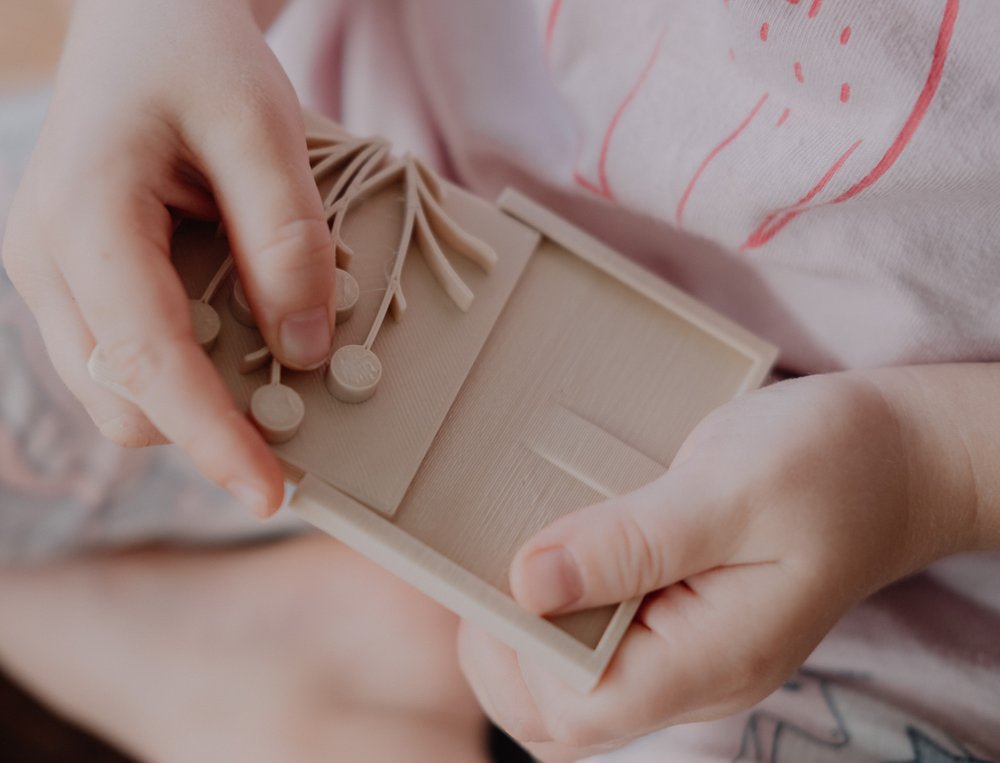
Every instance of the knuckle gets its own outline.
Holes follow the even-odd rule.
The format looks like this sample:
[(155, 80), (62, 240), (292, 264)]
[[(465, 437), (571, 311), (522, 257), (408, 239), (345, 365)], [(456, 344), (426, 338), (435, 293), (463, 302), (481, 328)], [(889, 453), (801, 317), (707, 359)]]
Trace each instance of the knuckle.
[(170, 358), (175, 340), (145, 336), (126, 338), (102, 345), (102, 359), (115, 382), (123, 387), (135, 399), (142, 399), (152, 387), (158, 378), (167, 373), (171, 362)]
[(521, 743), (544, 742), (552, 740), (545, 723), (536, 715), (527, 715), (520, 712), (510, 717), (492, 719), (512, 738)]
[(272, 277), (312, 282), (324, 275), (333, 278), (333, 252), (329, 229), (323, 219), (308, 217), (302, 217), (287, 222), (277, 227), (259, 252), (259, 260)]
[(628, 591), (630, 595), (637, 595), (649, 592), (660, 582), (663, 570), (661, 560), (661, 554), (649, 532), (631, 512), (622, 512), (615, 525), (616, 545), (622, 552), (616, 555), (616, 566), (615, 573), (618, 577), (617, 583), (621, 590)]
[(546, 727), (553, 742), (571, 748), (585, 748), (601, 744), (607, 741), (606, 735), (600, 726), (577, 714), (566, 712), (557, 712), (546, 718)]
[(292, 93), (275, 84), (275, 80), (252, 69), (239, 78), (225, 100), (212, 102), (213, 110), (221, 110), (225, 116), (223, 121), (227, 126), (227, 140), (236, 140), (238, 146), (254, 151), (256, 155), (272, 155), (275, 149), (275, 137), (290, 133), (295, 128), (295, 102)]
[(269, 79), (260, 76), (258, 71), (250, 70), (240, 77), (232, 91), (232, 95), (227, 104), (230, 113), (239, 123), (247, 126), (242, 136), (248, 140), (264, 142), (268, 129), (284, 123), (280, 107), (279, 98)]

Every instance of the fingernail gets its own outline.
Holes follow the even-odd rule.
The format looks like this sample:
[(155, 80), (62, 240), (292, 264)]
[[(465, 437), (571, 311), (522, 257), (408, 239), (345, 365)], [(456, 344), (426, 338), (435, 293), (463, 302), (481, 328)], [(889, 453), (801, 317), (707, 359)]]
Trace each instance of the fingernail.
[(524, 561), (523, 572), (527, 596), (530, 601), (526, 602), (534, 611), (545, 613), (560, 610), (576, 602), (583, 594), (583, 586), (579, 568), (564, 547), (557, 546), (543, 549), (528, 556)]
[(265, 517), (269, 515), (269, 507), (264, 494), (249, 483), (239, 479), (235, 479), (226, 484), (226, 488), (238, 501), (259, 517)]
[(285, 318), (280, 327), (279, 339), (283, 356), (286, 361), (302, 369), (310, 369), (318, 366), (327, 360), (332, 338), (330, 328), (329, 313), (327, 307), (320, 307), (292, 314)]

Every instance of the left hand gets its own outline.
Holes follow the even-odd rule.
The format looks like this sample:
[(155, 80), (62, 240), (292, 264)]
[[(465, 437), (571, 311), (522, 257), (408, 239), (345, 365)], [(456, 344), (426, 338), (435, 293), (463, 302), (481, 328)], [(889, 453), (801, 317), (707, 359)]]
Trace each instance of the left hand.
[(649, 594), (599, 686), (586, 696), (575, 692), (537, 665), (464, 623), (460, 638), (460, 660), (477, 696), (493, 720), (544, 760), (570, 760), (621, 744), (666, 725), (718, 718), (745, 709), (774, 690), (799, 666), (843, 613), (863, 597), (947, 554), (972, 545), (975, 504), (958, 495), (944, 496), (934, 487), (952, 484), (935, 451), (908, 431), (880, 388), (861, 374), (840, 374), (788, 381), (745, 396), (715, 411), (692, 432), (664, 477), (631, 494), (568, 515), (543, 530), (521, 549), (511, 566), (511, 591), (522, 606), (545, 615), (577, 610)]
[[(264, 338), (282, 364), (293, 369), (315, 369), (329, 357), (335, 318), (335, 252), (308, 159), (304, 125), (295, 92), (260, 29), (279, 9), (281, 0), (77, 0), (46, 122), (11, 209), (0, 253), (5, 269), (35, 315), (55, 369), (104, 434), (122, 446), (139, 447), (170, 440), (186, 453), (201, 472), (261, 515), (273, 513), (283, 501), (283, 474), (277, 459), (238, 407), (194, 335), (189, 300), (170, 259), (173, 223), (178, 215), (207, 219), (222, 217), (238, 270)], [(88, 372), (88, 359), (98, 344), (109, 375), (127, 392), (128, 401), (96, 382)]]

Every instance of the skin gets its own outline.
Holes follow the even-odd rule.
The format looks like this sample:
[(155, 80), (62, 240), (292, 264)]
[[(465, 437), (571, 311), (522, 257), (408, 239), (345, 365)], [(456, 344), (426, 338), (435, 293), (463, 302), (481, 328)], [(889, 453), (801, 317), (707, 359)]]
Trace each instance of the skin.
[(797, 668), (845, 611), (873, 592), (953, 552), (1000, 549), (1000, 441), (1000, 365), (972, 364), (889, 369), (802, 378), (757, 391), (715, 411), (693, 431), (664, 477), (632, 494), (573, 513), (544, 529), (522, 548), (511, 567), (511, 588), (519, 603), (539, 613), (565, 612), (648, 595), (601, 683), (590, 695), (578, 694), (535, 665), (465, 623), (460, 634), (460, 662), (487, 714), (544, 761), (564, 761), (620, 746), (646, 732), (674, 724), (719, 718), (747, 708), (774, 690)]
[[(273, 19), (283, 3), (236, 0), (146, 0), (77, 0), (48, 118), (10, 213), (3, 248), (3, 264), (40, 323), (46, 346), (60, 375), (108, 438), (129, 447), (171, 440), (183, 449), (205, 476), (227, 488), (260, 515), (277, 508), (282, 496), (282, 471), (261, 438), (235, 406), (214, 369), (194, 341), (184, 291), (168, 260), (174, 214), (223, 219), (252, 308), (266, 340), (284, 365), (299, 369), (319, 366), (329, 354), (335, 318), (334, 291), (335, 256), (308, 163), (300, 110), (292, 87), (262, 37), (261, 26)], [(90, 380), (85, 363), (98, 342), (116, 377), (137, 404), (127, 403)]]
[[(780, 685), (848, 608), (874, 591), (952, 552), (1000, 548), (1000, 369), (995, 365), (971, 364), (877, 370), (806, 378), (774, 386), (723, 407), (695, 429), (665, 476), (636, 493), (578, 512), (546, 528), (520, 552), (511, 569), (511, 589), (521, 605), (541, 613), (568, 611), (647, 594), (646, 602), (598, 688), (581, 696), (467, 624), (459, 632), (459, 660), (479, 700), (494, 720), (545, 760), (566, 760), (619, 745), (668, 724), (719, 717), (747, 707)], [(235, 407), (192, 335), (184, 295), (167, 259), (173, 212), (224, 220), (257, 321), (283, 364), (305, 369), (326, 357), (332, 338), (334, 257), (309, 171), (297, 101), (260, 33), (282, 3), (233, 0), (78, 0), (49, 118), (9, 217), (3, 255), (7, 270), (37, 316), (56, 368), (107, 436), (129, 446), (172, 440), (188, 453), (202, 472), (265, 515), (281, 500), (281, 475), (273, 456)], [(98, 341), (137, 405), (127, 404), (91, 382), (84, 364)], [(283, 331), (286, 320), (305, 312), (298, 333)]]
[[(238, 761), (245, 763), (337, 763), (381, 761), (485, 763), (485, 721), (456, 663), (457, 618), (404, 583), (329, 537), (316, 535), (275, 543), (227, 549), (146, 549), (46, 563), (23, 569), (0, 570), (0, 611), (19, 615), (0, 619), (0, 665), (61, 714), (93, 731), (143, 762)], [(362, 580), (366, 596), (357, 595)]]

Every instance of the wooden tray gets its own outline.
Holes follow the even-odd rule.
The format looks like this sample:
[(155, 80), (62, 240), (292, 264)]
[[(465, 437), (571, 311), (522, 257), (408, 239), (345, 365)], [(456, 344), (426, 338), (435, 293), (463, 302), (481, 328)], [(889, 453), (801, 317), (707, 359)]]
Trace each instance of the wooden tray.
[[(595, 686), (635, 613), (639, 600), (547, 620), (521, 609), (509, 596), (508, 567), (518, 547), (539, 529), (564, 513), (637, 488), (661, 475), (690, 431), (709, 411), (762, 382), (776, 355), (776, 349), (619, 255), (513, 189), (505, 191), (495, 206), (443, 183), (443, 207), (453, 220), (496, 252), (496, 265), (489, 274), (445, 245), (448, 260), (476, 297), (465, 313), (449, 299), (418, 252), (408, 253), (400, 280), (409, 306), (399, 322), (386, 321), (373, 346), (383, 364), (383, 377), (373, 398), (358, 404), (339, 402), (326, 389), (323, 371), (283, 374), (282, 382), (300, 394), (307, 413), (298, 435), (274, 447), (295, 486), (290, 509), (523, 653), (529, 653), (580, 691)], [(361, 342), (382, 302), (405, 208), (396, 187), (383, 188), (345, 218), (341, 236), (355, 253), (350, 269), (361, 289), (353, 317), (337, 327), (335, 347)], [(239, 404), (246, 406), (254, 390), (268, 381), (266, 368), (243, 376), (238, 369), (241, 357), (263, 344), (258, 333), (233, 319), (227, 285), (211, 300), (223, 323), (212, 357)], [(201, 293), (228, 253), (227, 242), (206, 225), (184, 225), (175, 237), (173, 259), (193, 298)]]

